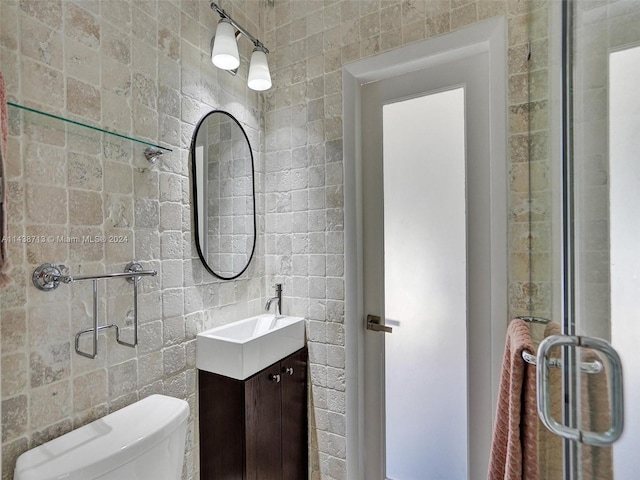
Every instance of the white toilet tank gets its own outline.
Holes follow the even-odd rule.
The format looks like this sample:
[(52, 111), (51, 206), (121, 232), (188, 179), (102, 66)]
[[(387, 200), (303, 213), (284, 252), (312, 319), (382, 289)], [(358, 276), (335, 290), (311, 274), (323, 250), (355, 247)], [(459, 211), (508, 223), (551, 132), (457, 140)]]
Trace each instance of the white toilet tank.
[(177, 480), (181, 478), (185, 445), (189, 407), (186, 401), (162, 395), (153, 395), (26, 452), (18, 458), (13, 480)]

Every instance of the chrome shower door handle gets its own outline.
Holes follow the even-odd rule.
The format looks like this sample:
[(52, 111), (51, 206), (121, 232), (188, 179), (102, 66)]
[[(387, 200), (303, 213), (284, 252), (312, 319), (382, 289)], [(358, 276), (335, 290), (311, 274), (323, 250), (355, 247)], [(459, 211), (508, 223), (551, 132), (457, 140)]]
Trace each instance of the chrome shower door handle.
[(367, 315), (366, 323), (366, 327), (368, 330), (372, 330), (377, 332), (392, 333), (392, 327), (385, 326), (382, 322), (381, 317), (372, 315)]
[[(539, 344), (537, 356), (537, 407), (539, 416), (543, 424), (553, 433), (565, 438), (589, 445), (598, 446), (605, 446), (610, 445), (620, 438), (624, 425), (623, 385), (621, 360), (618, 354), (609, 343), (603, 340), (589, 337), (575, 336), (555, 335), (546, 338)], [(559, 346), (591, 348), (605, 355), (609, 360), (611, 370), (609, 383), (611, 404), (611, 426), (607, 431), (601, 432), (586, 431), (576, 428), (567, 426), (554, 419), (551, 412), (551, 403), (549, 386), (549, 354), (552, 349)], [(581, 409), (580, 400), (582, 395), (578, 395), (578, 403), (577, 408)]]

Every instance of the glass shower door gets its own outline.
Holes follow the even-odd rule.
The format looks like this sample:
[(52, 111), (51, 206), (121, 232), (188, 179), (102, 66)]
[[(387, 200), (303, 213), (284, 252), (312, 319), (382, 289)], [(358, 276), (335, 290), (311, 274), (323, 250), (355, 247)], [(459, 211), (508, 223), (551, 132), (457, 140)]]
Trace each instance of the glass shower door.
[[(563, 343), (576, 345), (556, 348), (553, 355), (563, 358), (563, 376), (558, 378), (565, 400), (558, 422), (566, 426), (561, 479), (640, 479), (640, 464), (636, 458), (640, 441), (640, 380), (636, 374), (640, 366), (640, 350), (636, 342), (640, 337), (640, 218), (640, 82), (640, 1), (563, 1), (566, 12), (563, 32), (565, 73), (563, 102), (558, 108), (564, 111), (564, 170), (559, 172), (558, 164), (549, 159), (548, 171), (556, 174), (554, 200), (562, 197), (562, 208), (556, 209), (556, 217), (562, 217), (563, 228), (552, 222), (552, 249), (563, 254), (549, 259), (555, 273), (548, 278), (563, 278), (562, 295), (547, 303), (554, 317), (562, 320)], [(617, 354), (607, 355), (597, 351), (600, 345), (588, 343), (594, 338), (604, 345), (611, 345)], [(621, 386), (614, 366), (618, 356), (625, 381)], [(616, 429), (622, 422), (621, 411), (624, 411), (624, 429), (618, 441), (605, 445), (618, 436)], [(538, 364), (544, 359), (539, 351)]]
[[(640, 399), (640, 379), (634, 377), (640, 366), (640, 350), (634, 342), (640, 339), (640, 311), (638, 307), (640, 264), (640, 223), (637, 216), (640, 211), (640, 83), (640, 1), (579, 2), (572, 4), (573, 31), (574, 159), (576, 302), (575, 329), (577, 334), (601, 338), (609, 341), (619, 354), (624, 374), (624, 431), (620, 439), (610, 447), (596, 448), (579, 443), (576, 452), (576, 478), (610, 478), (623, 479), (640, 478), (640, 467), (637, 461), (640, 421), (637, 407)], [(615, 420), (614, 399), (607, 395), (603, 383), (612, 378), (608, 368), (602, 375), (578, 376), (578, 394), (585, 397), (577, 411), (577, 420), (581, 425), (601, 430)], [(590, 354), (583, 350), (582, 357)]]

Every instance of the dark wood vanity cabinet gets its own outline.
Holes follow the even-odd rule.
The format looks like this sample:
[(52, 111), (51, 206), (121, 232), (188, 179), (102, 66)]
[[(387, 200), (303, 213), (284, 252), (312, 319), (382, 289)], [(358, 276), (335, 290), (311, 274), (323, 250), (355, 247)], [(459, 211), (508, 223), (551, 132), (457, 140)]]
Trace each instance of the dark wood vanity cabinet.
[(306, 347), (245, 380), (239, 380), (199, 370), (200, 479), (205, 480), (302, 480), (307, 478), (308, 453), (307, 440), (307, 351)]

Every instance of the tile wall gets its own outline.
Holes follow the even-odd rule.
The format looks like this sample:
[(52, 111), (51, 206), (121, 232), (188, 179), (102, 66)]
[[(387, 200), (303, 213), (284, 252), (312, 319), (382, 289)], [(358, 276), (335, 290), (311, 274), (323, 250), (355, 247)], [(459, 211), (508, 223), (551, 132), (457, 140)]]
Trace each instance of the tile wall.
[(285, 312), (309, 317), (308, 335), (311, 369), (312, 413), (312, 479), (346, 479), (346, 425), (344, 295), (344, 241), (342, 135), (342, 65), (421, 40), (454, 31), (497, 15), (504, 15), (508, 20), (508, 113), (510, 160), (510, 191), (509, 220), (510, 252), (509, 284), (510, 316), (529, 312), (529, 275), (528, 224), (529, 79), (527, 58), (529, 1), (446, 0), (280, 1), (266, 3), (264, 14), (265, 44), (274, 51), (271, 57), (274, 88), (266, 94), (264, 108), (265, 136), (265, 255), (267, 284), (276, 279), (285, 280)]
[[(61, 242), (11, 245), (17, 285), (0, 293), (2, 316), (2, 369), (3, 479), (9, 479), (18, 453), (155, 391), (186, 398), (195, 410), (194, 334), (202, 329), (258, 312), (276, 280), (284, 282), (284, 313), (307, 316), (311, 366), (311, 479), (346, 479), (344, 309), (344, 253), (341, 65), (503, 14), (508, 20), (510, 172), (510, 314), (526, 313), (527, 270), (520, 238), (528, 207), (527, 183), (528, 107), (527, 24), (528, 0), (363, 1), (277, 0), (220, 2), (239, 23), (258, 35), (269, 49), (274, 88), (261, 96), (246, 89), (246, 61), (237, 78), (216, 71), (209, 62), (209, 43), (217, 21), (206, 1), (6, 0), (0, 1), (0, 65), (7, 80), (10, 100), (164, 144), (174, 150), (152, 167), (141, 158), (139, 146), (92, 135), (12, 113), (9, 157), (12, 235), (75, 236), (76, 232), (102, 236), (113, 232), (130, 239), (124, 244), (75, 245)], [(258, 234), (257, 257), (240, 281), (219, 283), (201, 268), (190, 233), (188, 144), (195, 124), (202, 114), (213, 107), (228, 109), (242, 121), (257, 152)], [(54, 292), (40, 293), (30, 285), (31, 270), (43, 262), (66, 263), (72, 272), (116, 271), (133, 258), (161, 272), (155, 280), (143, 280), (141, 344), (135, 352), (114, 344), (111, 333), (101, 338), (99, 359), (89, 361), (73, 353), (72, 336), (90, 322), (90, 293), (86, 285), (63, 286)], [(101, 310), (112, 322), (130, 322), (127, 286), (103, 285)], [(192, 413), (184, 477), (197, 478), (197, 434)], [(245, 56), (249, 54), (248, 42), (240, 41)]]
[[(531, 281), (512, 284), (512, 303), (519, 311), (530, 310), (529, 314), (545, 318), (555, 318), (553, 301), (558, 301), (559, 284), (554, 264), (559, 258), (553, 223), (554, 213), (559, 211), (560, 193), (553, 190), (557, 187), (553, 180), (556, 170), (551, 160), (558, 152), (553, 151), (554, 145), (551, 133), (552, 118), (558, 105), (550, 100), (551, 85), (559, 71), (552, 67), (551, 52), (553, 48), (559, 48), (559, 38), (550, 37), (549, 30), (552, 16), (561, 15), (559, 4), (549, 4), (545, 2), (531, 2), (529, 37), (531, 42), (528, 77), (529, 89), (519, 92), (519, 98), (529, 101), (525, 104), (529, 131), (528, 142), (522, 142), (519, 146), (526, 149), (518, 152), (523, 159), (519, 166), (521, 170), (517, 187), (523, 198), (530, 197), (530, 209), (523, 200), (514, 216), (519, 220), (512, 225), (511, 238), (512, 253), (517, 251), (517, 261), (510, 267), (519, 271), (523, 279), (527, 275)], [(543, 328), (533, 328), (534, 335), (543, 334)]]
[[(10, 479), (17, 454), (152, 393), (163, 393), (188, 400), (191, 408), (184, 478), (198, 478), (198, 450), (196, 412), (195, 335), (198, 331), (260, 312), (264, 295), (264, 240), (258, 240), (257, 254), (248, 271), (238, 281), (220, 282), (205, 271), (198, 259), (191, 232), (189, 144), (196, 123), (205, 112), (217, 108), (230, 111), (242, 122), (254, 148), (258, 186), (262, 181), (260, 96), (246, 87), (247, 59), (236, 77), (219, 71), (210, 63), (210, 43), (218, 18), (205, 1), (81, 1), (1, 0), (0, 5), (0, 66), (5, 77), (10, 101), (159, 144), (172, 149), (152, 166), (143, 158), (144, 145), (10, 108), (10, 135), (8, 149), (10, 235), (30, 238), (29, 244), (17, 238), (10, 246), (16, 284), (0, 293), (2, 316), (2, 411), (3, 479)], [(66, 264), (72, 274), (121, 271), (133, 258), (160, 275), (142, 280), (140, 300), (140, 343), (136, 350), (116, 344), (113, 331), (100, 336), (96, 360), (85, 359), (74, 352), (75, 333), (91, 326), (92, 305), (91, 282), (63, 285), (53, 292), (38, 292), (31, 284), (32, 270), (43, 262)], [(103, 322), (126, 326), (123, 336), (131, 335), (132, 309), (131, 286), (120, 279), (100, 284), (99, 312)], [(262, 29), (258, 3), (245, 2), (225, 6), (240, 23), (256, 33)], [(258, 197), (260, 239), (264, 228), (263, 196)], [(249, 42), (240, 42), (242, 56), (250, 55)], [(81, 341), (81, 348), (90, 349), (89, 342)]]

